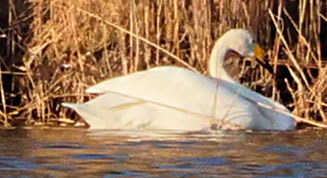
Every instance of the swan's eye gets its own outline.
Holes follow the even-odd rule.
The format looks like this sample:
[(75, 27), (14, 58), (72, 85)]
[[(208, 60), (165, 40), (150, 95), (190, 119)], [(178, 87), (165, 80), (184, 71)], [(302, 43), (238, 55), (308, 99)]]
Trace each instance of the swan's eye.
[(250, 45), (254, 44), (256, 42), (252, 39), (250, 39), (249, 42)]

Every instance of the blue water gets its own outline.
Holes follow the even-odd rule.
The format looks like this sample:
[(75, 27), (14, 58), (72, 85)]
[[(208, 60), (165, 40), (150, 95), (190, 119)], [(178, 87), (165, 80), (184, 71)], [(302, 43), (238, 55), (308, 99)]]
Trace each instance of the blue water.
[(0, 130), (0, 177), (75, 177), (79, 176), (86, 177), (231, 177), (327, 177), (327, 135), (325, 130), (316, 130), (310, 129), (287, 132), (257, 132), (235, 131), (224, 131), (213, 133), (191, 133), (137, 132), (105, 131), (91, 132), (84, 129), (35, 129)]

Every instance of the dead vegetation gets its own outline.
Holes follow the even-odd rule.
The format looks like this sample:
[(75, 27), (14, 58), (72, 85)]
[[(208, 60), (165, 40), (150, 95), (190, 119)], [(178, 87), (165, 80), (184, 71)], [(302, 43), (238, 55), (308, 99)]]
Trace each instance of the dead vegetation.
[[(19, 87), (20, 103), (18, 108), (7, 103), (12, 94), (5, 92), (3, 85), (9, 85), (5, 83), (0, 84), (2, 102), (0, 124), (9, 126), (18, 121), (22, 121), (26, 124), (36, 124), (49, 125), (58, 123), (58, 119), (68, 117), (72, 112), (59, 106), (62, 101), (83, 102), (91, 98), (84, 93), (87, 87), (107, 78), (143, 70), (160, 65), (175, 65), (192, 69), (207, 74), (207, 62), (214, 42), (223, 33), (232, 28), (243, 28), (250, 29), (257, 36), (257, 41), (267, 49), (269, 58), (277, 74), (275, 78), (255, 64), (249, 65), (249, 61), (241, 61), (236, 65), (229, 65), (231, 72), (236, 71), (235, 76), (247, 86), (285, 104), (298, 116), (315, 120), (327, 124), (326, 112), (327, 102), (326, 90), (327, 82), (325, 61), (327, 48), (327, 3), (319, 0), (300, 0), (296, 2), (289, 2), (274, 0), (245, 1), (241, 0), (147, 0), (143, 1), (133, 0), (93, 0), (89, 1), (81, 0), (52, 1), (48, 0), (29, 0), (29, 6), (31, 11), (29, 35), (23, 48), (25, 52), (21, 62), (14, 67), (21, 73), (11, 73)], [(11, 68), (5, 68), (6, 72), (14, 70)], [(8, 41), (17, 40), (7, 37)], [(18, 17), (16, 24), (22, 20)]]

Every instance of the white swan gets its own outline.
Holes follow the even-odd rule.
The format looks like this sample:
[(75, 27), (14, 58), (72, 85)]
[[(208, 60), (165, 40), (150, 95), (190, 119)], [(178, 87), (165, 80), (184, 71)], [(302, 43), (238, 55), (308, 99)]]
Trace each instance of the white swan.
[(86, 93), (97, 93), (102, 95), (83, 104), (62, 103), (63, 105), (73, 109), (84, 118), (89, 125), (91, 129), (116, 129), (171, 130), (194, 131), (211, 128), (224, 128), (228, 127), (261, 130), (287, 130), (294, 129), (295, 125), (295, 121), (290, 117), (257, 104), (259, 103), (290, 113), (284, 106), (272, 100), (250, 90), (236, 82), (232, 77), (230, 77), (223, 67), (224, 61), (229, 57), (231, 53), (235, 53), (243, 57), (258, 57), (262, 60), (263, 56), (257, 56), (256, 52), (261, 50), (256, 45), (251, 34), (247, 30), (239, 29), (233, 29), (224, 34), (216, 43), (211, 54), (209, 71), (212, 79), (198, 73), (182, 68), (170, 66), (164, 67), (157, 67), (149, 70), (107, 80), (93, 86), (87, 89)]

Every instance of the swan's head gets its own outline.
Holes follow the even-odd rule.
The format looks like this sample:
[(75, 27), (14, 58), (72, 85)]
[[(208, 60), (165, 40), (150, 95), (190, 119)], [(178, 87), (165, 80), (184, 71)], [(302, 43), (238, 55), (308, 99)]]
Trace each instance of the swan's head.
[(210, 61), (209, 68), (210, 66), (210, 72), (211, 76), (215, 77), (220, 76), (219, 72), (223, 67), (224, 62), (232, 56), (238, 56), (242, 58), (249, 57), (255, 59), (262, 65), (272, 73), (273, 72), (272, 68), (264, 59), (264, 51), (255, 41), (252, 34), (248, 30), (242, 29), (232, 29), (227, 32), (219, 38), (219, 39), (216, 43), (211, 56)]
[[(241, 57), (249, 57), (254, 58), (254, 57), (261, 61), (265, 60), (264, 59), (264, 51), (255, 41), (252, 34), (248, 30), (242, 29), (232, 29), (227, 32), (219, 39), (217, 43), (221, 43), (220, 47), (223, 46), (225, 47), (227, 51), (226, 55), (228, 56), (230, 52), (238, 55)], [(225, 61), (220, 61), (223, 62)]]

